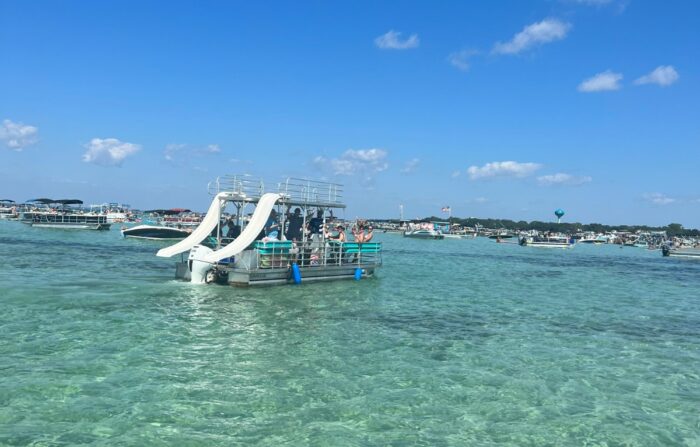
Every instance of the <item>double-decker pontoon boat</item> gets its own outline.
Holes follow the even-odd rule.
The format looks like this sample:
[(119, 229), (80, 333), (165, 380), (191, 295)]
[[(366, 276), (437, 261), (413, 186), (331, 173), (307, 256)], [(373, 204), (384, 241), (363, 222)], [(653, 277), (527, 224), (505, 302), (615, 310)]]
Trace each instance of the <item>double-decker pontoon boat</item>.
[[(184, 240), (158, 252), (158, 256), (169, 257), (190, 251), (188, 256), (176, 263), (176, 277), (200, 284), (214, 282), (241, 286), (296, 283), (303, 281), (315, 281), (371, 277), (382, 263), (381, 243), (340, 242), (329, 238), (325, 228), (332, 218), (332, 211), (346, 208), (342, 198), (342, 185), (304, 179), (289, 178), (267, 190), (264, 181), (237, 175), (217, 178), (215, 182), (209, 184), (209, 192), (215, 196), (207, 213), (198, 227)], [(235, 208), (229, 218), (221, 219), (227, 204)], [(253, 213), (247, 217), (248, 207), (254, 207)], [(274, 216), (281, 216), (278, 222)], [(224, 226), (229, 230), (224, 234)]]

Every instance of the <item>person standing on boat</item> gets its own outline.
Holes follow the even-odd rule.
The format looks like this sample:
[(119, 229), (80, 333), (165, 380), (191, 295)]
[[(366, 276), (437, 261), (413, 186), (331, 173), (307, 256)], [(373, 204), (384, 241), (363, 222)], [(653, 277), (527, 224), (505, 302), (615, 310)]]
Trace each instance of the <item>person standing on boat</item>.
[(329, 239), (334, 240), (340, 242), (346, 242), (347, 240), (344, 227), (341, 225), (337, 225), (335, 228), (337, 233), (335, 236), (331, 235), (330, 237), (329, 235)]
[(352, 231), (353, 237), (355, 242), (360, 243), (364, 242), (364, 227), (365, 226), (360, 223), (359, 223), (354, 226), (353, 225)]
[(365, 233), (362, 242), (369, 242), (372, 240), (373, 236), (373, 226), (370, 225), (368, 228), (366, 235)]
[(302, 237), (303, 216), (301, 214), (301, 209), (297, 207), (293, 214), (287, 213), (288, 225), (286, 236), (287, 240), (301, 241)]
[(323, 227), (323, 209), (318, 209), (316, 217), (310, 219), (308, 225), (309, 230), (312, 235), (321, 234)]

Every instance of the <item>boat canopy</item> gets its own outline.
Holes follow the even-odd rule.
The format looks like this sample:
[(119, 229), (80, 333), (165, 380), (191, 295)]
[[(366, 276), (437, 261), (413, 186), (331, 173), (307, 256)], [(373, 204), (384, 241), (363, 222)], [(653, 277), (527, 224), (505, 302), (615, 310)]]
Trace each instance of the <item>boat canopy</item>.
[(74, 199), (59, 199), (54, 201), (54, 203), (64, 205), (82, 205), (83, 201), (82, 200)]
[(14, 200), (6, 199), (0, 199), (0, 203), (15, 203), (15, 201)]
[(50, 204), (56, 202), (52, 199), (46, 198), (38, 198), (36, 199), (29, 200), (26, 202), (31, 203), (35, 203)]
[(83, 204), (83, 200), (73, 199), (57, 199), (41, 198), (30, 200), (29, 199), (28, 203), (40, 203), (46, 205), (52, 204), (69, 205), (79, 205)]

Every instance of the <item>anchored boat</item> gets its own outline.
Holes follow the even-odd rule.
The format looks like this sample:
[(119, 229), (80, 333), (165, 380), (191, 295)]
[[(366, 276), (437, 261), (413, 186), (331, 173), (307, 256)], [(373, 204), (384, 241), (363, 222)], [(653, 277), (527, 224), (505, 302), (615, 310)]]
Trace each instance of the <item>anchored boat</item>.
[(403, 232), (403, 236), (405, 237), (421, 239), (444, 239), (444, 235), (439, 229), (435, 228), (435, 225), (431, 222), (412, 222), (407, 224), (406, 230)]
[(174, 209), (162, 209), (145, 211), (143, 214), (149, 216), (145, 224), (140, 225), (129, 228), (123, 228), (121, 231), (123, 237), (128, 238), (156, 240), (182, 240), (189, 236), (192, 232), (202, 221), (202, 217), (186, 209), (176, 208)]
[(111, 224), (107, 222), (107, 217), (106, 213), (99, 211), (86, 211), (82, 209), (71, 206), (74, 205), (82, 205), (83, 201), (75, 199), (64, 199), (56, 200), (43, 198), (29, 201), (40, 205), (22, 213), (21, 221), (34, 227), (43, 228), (77, 229), (92, 230), (109, 230)]
[[(211, 282), (243, 286), (298, 283), (304, 281), (370, 278), (382, 263), (381, 243), (362, 243), (332, 240), (324, 229), (333, 218), (333, 211), (346, 208), (342, 198), (342, 185), (305, 179), (289, 178), (267, 191), (263, 181), (237, 175), (217, 178), (208, 188), (214, 198), (204, 218), (187, 238), (158, 252), (159, 257), (184, 256), (176, 265), (176, 277), (200, 284)], [(229, 205), (235, 209), (229, 218), (222, 220), (223, 212)], [(254, 209), (251, 215), (247, 216), (248, 208)]]
[(575, 241), (565, 236), (553, 235), (549, 236), (521, 236), (518, 243), (522, 246), (526, 246), (548, 248), (573, 248), (575, 244)]
[(12, 200), (6, 199), (2, 199), (0, 202), (0, 220), (17, 220), (19, 217), (18, 209), (16, 203)]
[(683, 246), (679, 247), (675, 247), (668, 245), (662, 245), (662, 255), (666, 257), (677, 257), (697, 259), (700, 260), (700, 246), (692, 247)]

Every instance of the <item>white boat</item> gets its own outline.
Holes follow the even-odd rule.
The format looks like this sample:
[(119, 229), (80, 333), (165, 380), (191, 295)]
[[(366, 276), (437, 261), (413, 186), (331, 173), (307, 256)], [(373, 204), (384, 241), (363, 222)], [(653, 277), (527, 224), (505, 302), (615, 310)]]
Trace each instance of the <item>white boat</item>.
[(680, 257), (685, 258), (700, 259), (700, 246), (690, 247), (685, 246), (677, 247), (672, 247), (668, 245), (664, 245), (662, 248), (662, 255), (666, 257)]
[(129, 228), (123, 228), (121, 231), (123, 238), (130, 238), (156, 240), (180, 240), (184, 239), (191, 234), (190, 230), (168, 226), (160, 225), (147, 225), (140, 225)]
[(563, 248), (561, 249), (573, 248), (575, 243), (573, 239), (570, 240), (567, 236), (521, 236), (518, 243), (522, 246), (526, 246), (546, 248)]
[(0, 200), (0, 220), (17, 220), (19, 217), (19, 213), (16, 205), (13, 200), (3, 199), (5, 200)]
[(602, 244), (606, 244), (610, 241), (607, 236), (602, 234), (597, 234), (590, 233), (592, 234), (587, 234), (582, 238), (578, 240), (578, 243), (599, 245)]
[(128, 205), (116, 203), (107, 203), (100, 206), (105, 210), (107, 217), (107, 221), (110, 223), (124, 223), (129, 221), (133, 216), (130, 210), (130, 206)]
[[(289, 178), (279, 183), (269, 183), (237, 175), (218, 178), (209, 185), (209, 191), (214, 197), (208, 211), (200, 223), (186, 239), (158, 251), (158, 257), (183, 256), (176, 264), (176, 277), (195, 284), (216, 283), (244, 286), (298, 283), (304, 281), (321, 281), (372, 277), (382, 263), (381, 242), (342, 242), (331, 240), (323, 229), (332, 215), (329, 211), (346, 208), (342, 201), (342, 185), (303, 179)], [(228, 239), (221, 235), (223, 213), (228, 204), (234, 205), (233, 215), (225, 221), (227, 226), (237, 227), (242, 231), (234, 238)], [(289, 222), (288, 235), (292, 226), (302, 225), (294, 230), (301, 238), (287, 241), (283, 235), (278, 240), (279, 228), (284, 229)], [(283, 212), (290, 207), (301, 209), (302, 223)], [(250, 219), (245, 219), (247, 207), (255, 207)], [(277, 185), (275, 192), (265, 192), (265, 185)], [(282, 216), (280, 221), (275, 220), (275, 216)]]
[(404, 238), (405, 237), (421, 239), (444, 239), (444, 234), (431, 223), (427, 222), (416, 222), (412, 223), (409, 223), (403, 233)]

